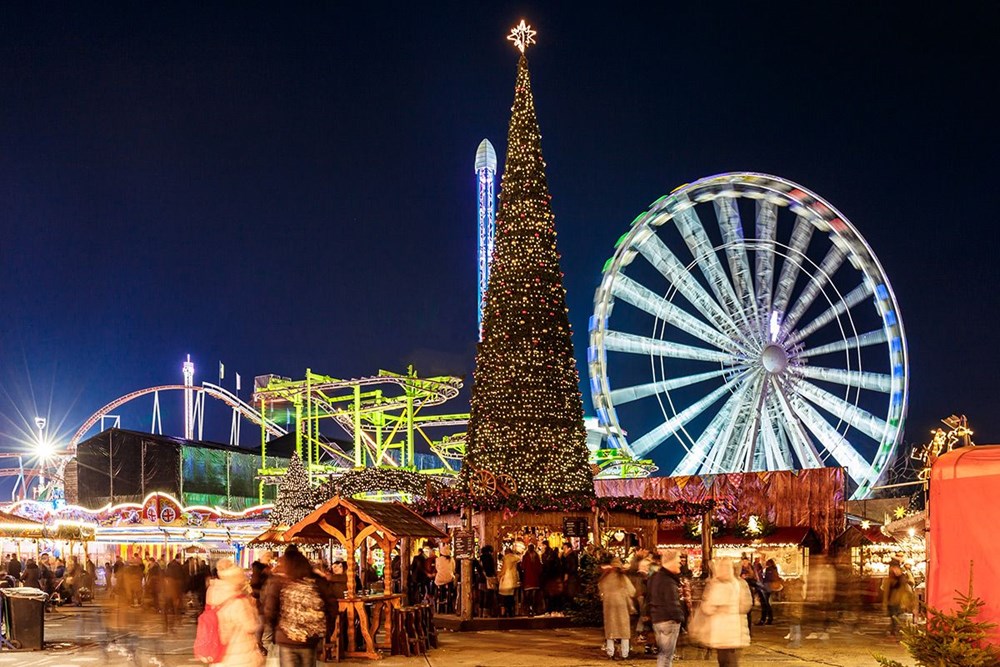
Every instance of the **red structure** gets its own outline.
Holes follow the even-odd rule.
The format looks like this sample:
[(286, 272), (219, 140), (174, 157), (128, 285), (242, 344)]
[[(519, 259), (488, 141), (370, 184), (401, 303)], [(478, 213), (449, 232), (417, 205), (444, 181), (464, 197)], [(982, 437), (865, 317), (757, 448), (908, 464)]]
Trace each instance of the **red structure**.
[[(1000, 559), (996, 556), (1000, 542), (996, 528), (1000, 523), (1000, 505), (997, 501), (1000, 487), (1000, 446), (963, 447), (942, 455), (933, 465), (930, 478), (930, 529), (928, 543), (928, 605), (943, 610), (954, 610), (956, 591), (967, 592), (969, 585), (969, 567), (972, 562), (974, 570), (973, 594), (986, 602), (979, 619), (1000, 624)], [(991, 641), (1000, 645), (1000, 625), (992, 629)]]

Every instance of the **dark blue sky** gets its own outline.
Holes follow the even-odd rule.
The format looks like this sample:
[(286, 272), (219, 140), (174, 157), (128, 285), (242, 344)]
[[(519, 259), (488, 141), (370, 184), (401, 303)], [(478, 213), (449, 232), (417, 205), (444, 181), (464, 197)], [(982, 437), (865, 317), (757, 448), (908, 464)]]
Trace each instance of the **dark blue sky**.
[(192, 353), (203, 379), (214, 379), (218, 360), (247, 379), (268, 372), (297, 377), (307, 368), (345, 378), (415, 364), (424, 373), (472, 374), (476, 324), (474, 151), (483, 136), (492, 139), (502, 162), (517, 58), (504, 34), (523, 15), (538, 29), (538, 45), (529, 54), (581, 375), (594, 289), (615, 240), (650, 202), (681, 184), (721, 171), (750, 170), (780, 174), (821, 194), (852, 220), (880, 258), (899, 299), (911, 353), (911, 404), (906, 440), (921, 441), (937, 419), (956, 411), (968, 414), (981, 443), (1000, 439), (997, 393), (997, 153), (995, 36), (1000, 24), (995, 6), (949, 3), (905, 13), (887, 3), (852, 3), (816, 8), (807, 3), (689, 3), (645, 11), (588, 8), (585, 3), (379, 4), (355, 3), (197, 3), (8, 3), (0, 11), (0, 353), (2, 435), (15, 437), (20, 416), (47, 410), (66, 435), (103, 403), (134, 389), (178, 381), (181, 358)]

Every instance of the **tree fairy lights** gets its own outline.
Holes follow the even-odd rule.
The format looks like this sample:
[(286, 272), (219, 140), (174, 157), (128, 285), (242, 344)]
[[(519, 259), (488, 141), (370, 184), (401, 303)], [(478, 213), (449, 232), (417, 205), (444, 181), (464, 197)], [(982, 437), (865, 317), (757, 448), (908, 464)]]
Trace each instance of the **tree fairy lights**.
[(533, 41), (526, 25), (519, 41), (512, 39), (521, 51), (509, 130), (506, 162), (502, 179), (492, 267), (483, 310), (483, 339), (477, 350), (464, 472), (466, 484), (469, 470), (486, 470), (496, 475), (511, 475), (521, 496), (574, 493), (593, 496), (593, 478), (588, 463), (578, 371), (573, 353), (570, 327), (546, 175), (524, 47)]
[(286, 472), (280, 482), (274, 508), (270, 515), (270, 522), (272, 526), (292, 526), (313, 511), (316, 507), (317, 492), (311, 485), (308, 474), (298, 454), (293, 453)]

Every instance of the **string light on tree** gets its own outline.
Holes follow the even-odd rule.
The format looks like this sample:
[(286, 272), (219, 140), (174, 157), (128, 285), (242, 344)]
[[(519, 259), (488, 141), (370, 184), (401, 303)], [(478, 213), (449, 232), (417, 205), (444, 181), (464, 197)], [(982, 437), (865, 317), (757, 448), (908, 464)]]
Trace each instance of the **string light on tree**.
[(523, 21), (508, 36), (520, 52), (496, 224), (494, 252), (483, 311), (483, 335), (477, 351), (466, 454), (463, 474), (467, 485), (471, 470), (486, 470), (498, 477), (506, 473), (516, 482), (517, 494), (531, 496), (570, 494), (593, 496), (593, 479), (588, 460), (578, 373), (573, 348), (551, 205), (525, 50), (533, 41), (534, 31)]
[(293, 453), (288, 467), (280, 482), (274, 508), (269, 518), (272, 526), (292, 526), (314, 510), (316, 506), (316, 491), (311, 485), (308, 473), (297, 453)]

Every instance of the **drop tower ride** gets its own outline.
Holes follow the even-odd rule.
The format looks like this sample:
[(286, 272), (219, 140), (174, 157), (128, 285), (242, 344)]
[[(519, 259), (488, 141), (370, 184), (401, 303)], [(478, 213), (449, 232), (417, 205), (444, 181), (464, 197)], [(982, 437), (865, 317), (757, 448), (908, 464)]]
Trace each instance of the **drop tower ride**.
[(477, 211), (478, 215), (478, 320), (479, 340), (482, 341), (483, 331), (483, 303), (488, 284), (490, 264), (493, 255), (495, 228), (495, 183), (497, 160), (494, 147), (488, 139), (483, 139), (477, 149), (475, 161), (478, 195)]

